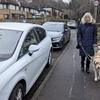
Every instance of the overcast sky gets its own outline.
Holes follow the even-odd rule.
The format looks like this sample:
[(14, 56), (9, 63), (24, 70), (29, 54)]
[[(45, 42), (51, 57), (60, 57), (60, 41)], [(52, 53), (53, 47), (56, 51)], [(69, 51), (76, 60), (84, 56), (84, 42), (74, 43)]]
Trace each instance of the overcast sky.
[(68, 2), (72, 0), (63, 0), (64, 2), (68, 3), (70, 3)]

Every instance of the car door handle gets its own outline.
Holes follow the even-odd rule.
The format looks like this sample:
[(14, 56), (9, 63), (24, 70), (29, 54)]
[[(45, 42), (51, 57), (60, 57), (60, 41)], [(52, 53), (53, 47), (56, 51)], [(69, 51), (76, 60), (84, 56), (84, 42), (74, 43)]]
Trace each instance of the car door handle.
[(41, 49), (38, 49), (34, 50), (34, 52), (36, 52), (40, 50)]

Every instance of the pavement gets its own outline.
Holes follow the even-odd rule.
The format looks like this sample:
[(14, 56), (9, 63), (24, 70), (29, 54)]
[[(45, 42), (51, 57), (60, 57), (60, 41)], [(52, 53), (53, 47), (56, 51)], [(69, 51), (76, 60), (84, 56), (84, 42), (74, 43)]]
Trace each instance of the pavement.
[(39, 92), (38, 97), (34, 100), (100, 100), (100, 82), (94, 82), (94, 75), (92, 65), (91, 66), (91, 72), (90, 74), (84, 73), (81, 72), (80, 67), (80, 58), (78, 52), (78, 50), (76, 48), (76, 30), (72, 30), (71, 40), (69, 44), (66, 47), (63, 52), (59, 57), (59, 59), (58, 59), (54, 69), (49, 77), (41, 91)]

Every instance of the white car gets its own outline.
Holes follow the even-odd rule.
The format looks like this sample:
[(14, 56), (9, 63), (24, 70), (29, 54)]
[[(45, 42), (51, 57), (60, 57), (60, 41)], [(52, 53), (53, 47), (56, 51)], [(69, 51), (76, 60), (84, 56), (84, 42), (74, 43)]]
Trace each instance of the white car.
[(33, 24), (19, 23), (0, 23), (0, 100), (23, 100), (21, 99), (25, 96), (36, 81), (46, 65), (50, 65), (51, 57), (51, 48), (52, 46), (51, 39), (50, 37), (46, 35), (46, 32), (42, 26)]
[(65, 44), (66, 43), (69, 41), (70, 41), (70, 34), (71, 36), (70, 30), (64, 22), (45, 22), (43, 25), (43, 26), (47, 32), (50, 37), (51, 37), (52, 43), (52, 47), (55, 48), (62, 48)]
[(74, 20), (70, 20), (67, 22), (67, 26), (70, 28), (76, 29), (78, 26), (77, 22)]

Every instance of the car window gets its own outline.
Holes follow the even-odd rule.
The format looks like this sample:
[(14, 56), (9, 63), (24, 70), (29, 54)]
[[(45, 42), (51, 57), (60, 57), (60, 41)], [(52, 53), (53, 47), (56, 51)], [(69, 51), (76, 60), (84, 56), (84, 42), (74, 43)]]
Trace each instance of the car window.
[(18, 44), (20, 39), (23, 32), (22, 31), (14, 30), (4, 29), (0, 29), (0, 59), (6, 59), (10, 58), (13, 54)]
[(46, 31), (42, 28), (35, 28), (35, 30), (38, 36), (40, 41), (42, 41), (46, 36)]
[(62, 23), (44, 23), (43, 26), (47, 31), (58, 32), (62, 32), (64, 29), (64, 27)]
[(18, 58), (20, 58), (26, 54), (28, 53), (29, 46), (33, 44), (37, 45), (38, 43), (37, 37), (36, 36), (35, 31), (31, 30), (26, 37), (26, 38), (23, 44)]

